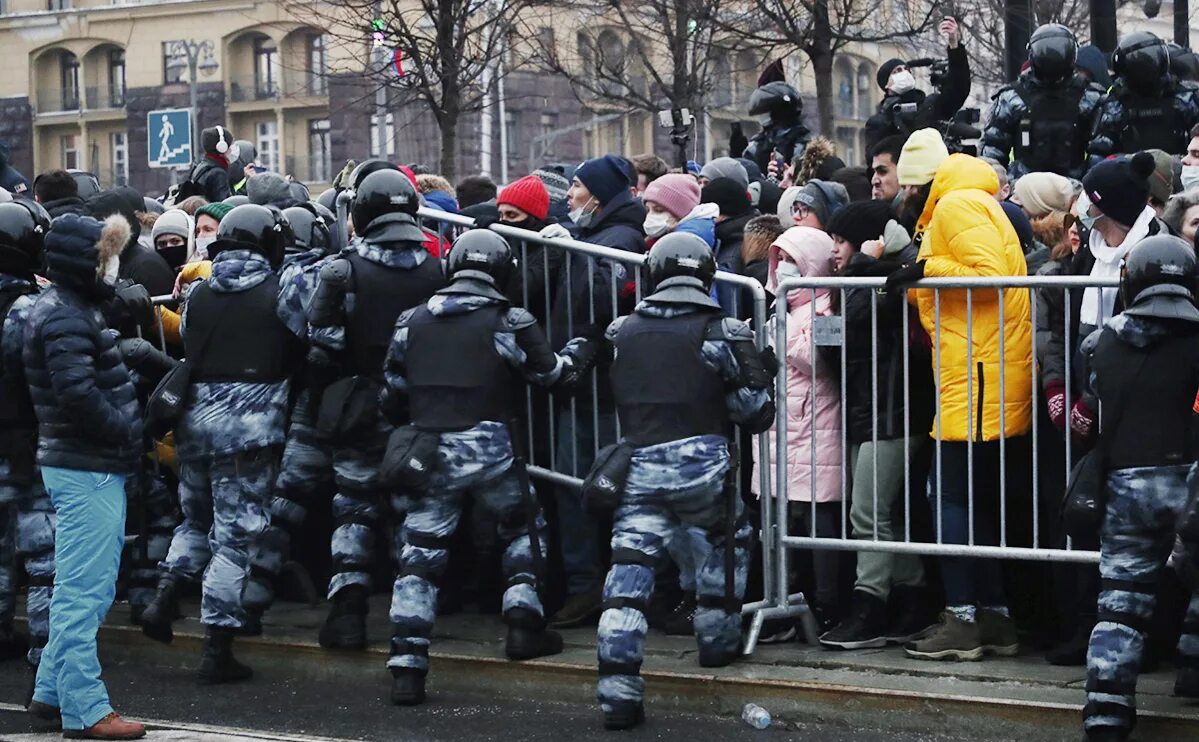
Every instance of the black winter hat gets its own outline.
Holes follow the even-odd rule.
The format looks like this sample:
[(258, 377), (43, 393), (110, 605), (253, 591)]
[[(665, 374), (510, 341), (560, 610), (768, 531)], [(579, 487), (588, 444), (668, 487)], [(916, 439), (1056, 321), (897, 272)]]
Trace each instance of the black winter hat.
[(1149, 179), (1155, 171), (1155, 160), (1148, 152), (1139, 152), (1130, 157), (1123, 156), (1105, 160), (1095, 165), (1083, 178), (1083, 187), (1088, 199), (1106, 216), (1118, 223), (1127, 227), (1134, 225), (1146, 206), (1150, 190)]
[(834, 235), (853, 245), (855, 251), (860, 250), (863, 242), (880, 239), (883, 235), (887, 222), (897, 218), (889, 201), (885, 200), (853, 201), (843, 207), (833, 215), (824, 229), (830, 235)]
[(232, 133), (221, 125), (202, 129), (201, 136), (201, 144), (205, 154), (220, 155), (224, 156), (228, 154), (234, 140)]
[(885, 90), (890, 77), (895, 68), (906, 64), (903, 60), (892, 58), (881, 65), (878, 70), (876, 76), (876, 81), (880, 89)]
[(721, 177), (713, 180), (703, 187), (701, 194), (701, 202), (716, 204), (721, 215), (732, 217), (740, 216), (750, 211), (753, 207), (750, 196), (745, 187), (731, 178)]

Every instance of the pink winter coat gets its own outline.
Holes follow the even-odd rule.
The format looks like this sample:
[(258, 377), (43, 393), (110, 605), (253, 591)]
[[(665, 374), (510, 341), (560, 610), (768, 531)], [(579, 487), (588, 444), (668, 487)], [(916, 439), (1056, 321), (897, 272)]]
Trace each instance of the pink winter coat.
[[(814, 498), (818, 502), (842, 501), (842, 444), (839, 372), (817, 354), (813, 373), (812, 338), (813, 292), (810, 288), (790, 291), (788, 301), (786, 371), (787, 377), (787, 427), (788, 499), (809, 502)], [(825, 232), (807, 227), (792, 227), (781, 236), (770, 248), (768, 290), (775, 291), (778, 284), (776, 273), (780, 250), (792, 257), (802, 276), (831, 276), (833, 272), (832, 240)], [(832, 297), (827, 290), (815, 290), (815, 315), (833, 316)], [(772, 475), (774, 470), (775, 436), (773, 430), (767, 432)], [(813, 477), (813, 443), (815, 447), (815, 477)]]

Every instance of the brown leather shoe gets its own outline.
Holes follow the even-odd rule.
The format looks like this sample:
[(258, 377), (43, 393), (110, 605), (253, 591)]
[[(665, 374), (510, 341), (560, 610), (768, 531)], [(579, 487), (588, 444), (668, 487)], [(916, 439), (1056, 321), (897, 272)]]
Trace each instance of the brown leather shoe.
[(83, 730), (64, 730), (63, 737), (69, 739), (122, 740), (140, 739), (146, 735), (145, 725), (124, 720), (115, 712), (111, 712), (97, 723)]

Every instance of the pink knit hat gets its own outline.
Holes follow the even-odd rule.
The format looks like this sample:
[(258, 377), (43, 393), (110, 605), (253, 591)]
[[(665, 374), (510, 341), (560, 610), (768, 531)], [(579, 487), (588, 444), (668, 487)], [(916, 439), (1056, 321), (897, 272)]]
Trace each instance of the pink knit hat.
[(701, 188), (696, 178), (688, 174), (667, 174), (656, 179), (649, 184), (642, 195), (643, 201), (656, 203), (677, 219), (682, 219), (701, 203)]

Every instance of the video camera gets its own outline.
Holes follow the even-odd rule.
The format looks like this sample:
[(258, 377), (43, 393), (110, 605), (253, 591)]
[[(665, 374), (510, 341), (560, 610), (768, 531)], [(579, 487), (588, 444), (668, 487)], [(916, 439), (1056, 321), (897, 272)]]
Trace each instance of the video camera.
[(921, 68), (929, 68), (930, 80), (931, 84), (941, 92), (948, 76), (948, 69), (949, 63), (947, 58), (919, 58), (906, 62), (905, 66), (910, 70)]

